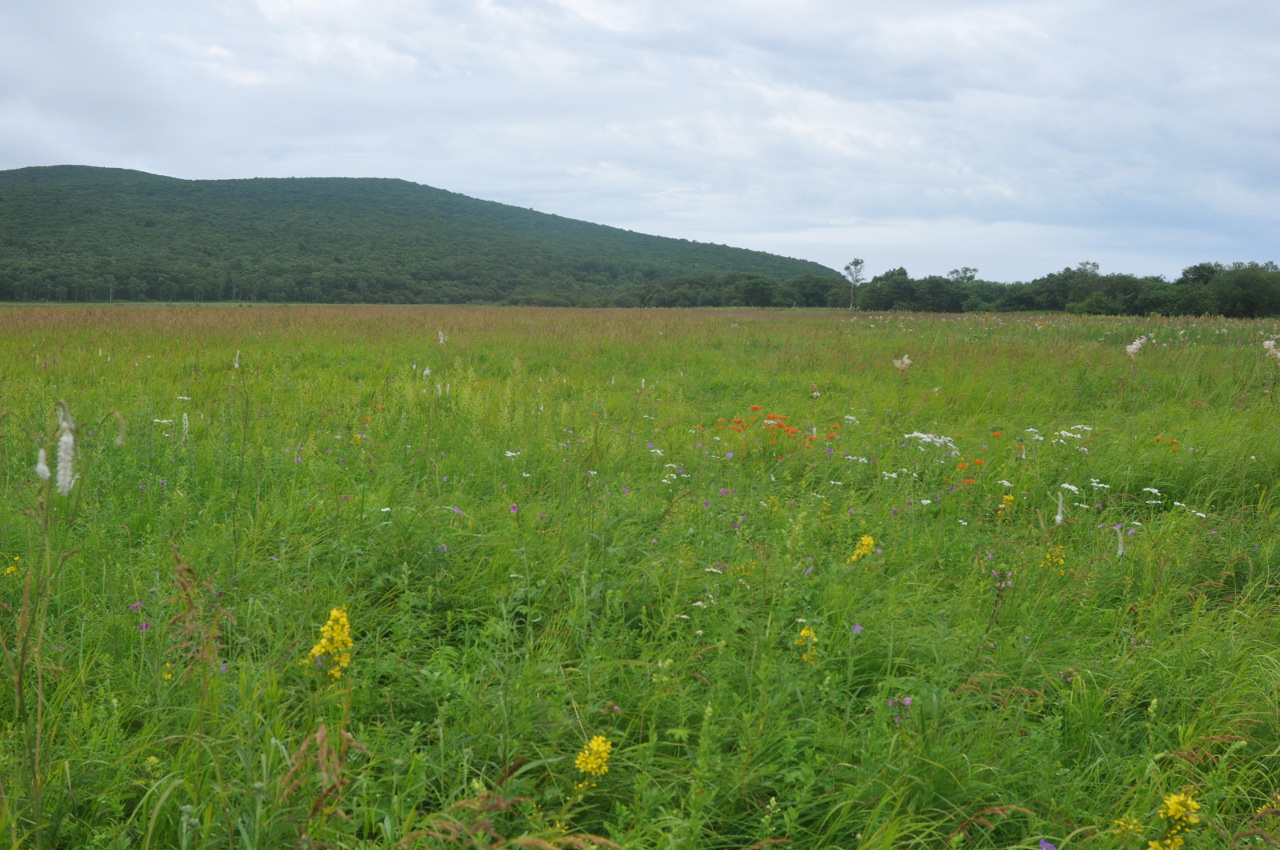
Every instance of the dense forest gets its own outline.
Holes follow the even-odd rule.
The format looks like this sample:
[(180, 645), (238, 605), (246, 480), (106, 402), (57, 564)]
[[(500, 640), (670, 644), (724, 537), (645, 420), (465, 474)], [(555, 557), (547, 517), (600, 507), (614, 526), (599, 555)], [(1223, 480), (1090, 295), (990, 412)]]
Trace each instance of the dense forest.
[(659, 282), (714, 279), (717, 303), (741, 301), (739, 293), (764, 288), (773, 294), (780, 282), (816, 277), (840, 284), (839, 273), (818, 264), (754, 251), (646, 235), (481, 200), (400, 180), (324, 178), (189, 181), (118, 169), (58, 165), (0, 172), (0, 300), (77, 301), (141, 300), (426, 303), (490, 303), (639, 306), (661, 298)]
[(1280, 316), (1280, 268), (1273, 263), (1203, 263), (1186, 268), (1178, 279), (1101, 273), (1095, 263), (1084, 262), (1029, 282), (1003, 283), (980, 280), (970, 267), (915, 280), (901, 267), (863, 281), (860, 268), (846, 267), (847, 278), (820, 264), (737, 248), (646, 235), (486, 201), (400, 180), (332, 178), (184, 180), (119, 169), (59, 166), (0, 171), (0, 301), (235, 301), (365, 303), (482, 303), (563, 306), (735, 306), (825, 307), (936, 312), (989, 311), (1063, 311), (1096, 314), (1222, 315), (1241, 317)]

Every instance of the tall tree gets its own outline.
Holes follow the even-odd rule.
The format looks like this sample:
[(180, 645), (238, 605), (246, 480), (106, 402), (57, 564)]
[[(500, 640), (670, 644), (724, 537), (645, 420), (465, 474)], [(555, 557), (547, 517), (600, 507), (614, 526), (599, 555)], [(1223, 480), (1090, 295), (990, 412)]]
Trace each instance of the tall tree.
[(865, 261), (860, 258), (855, 258), (845, 266), (843, 271), (851, 286), (850, 310), (854, 309), (858, 289), (864, 281), (864, 269)]

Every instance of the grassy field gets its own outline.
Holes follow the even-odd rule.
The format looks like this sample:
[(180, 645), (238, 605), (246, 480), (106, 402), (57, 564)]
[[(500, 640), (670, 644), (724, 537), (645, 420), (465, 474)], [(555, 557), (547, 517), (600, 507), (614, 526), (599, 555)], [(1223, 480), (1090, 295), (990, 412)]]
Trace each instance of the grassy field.
[(0, 839), (12, 847), (213, 848), (315, 847), (940, 848), (1260, 847), (1280, 832), (1280, 689), (1277, 392), (1280, 364), (1262, 344), (1280, 334), (1276, 321), (890, 315), (819, 312), (276, 307), (0, 308), (0, 645)]

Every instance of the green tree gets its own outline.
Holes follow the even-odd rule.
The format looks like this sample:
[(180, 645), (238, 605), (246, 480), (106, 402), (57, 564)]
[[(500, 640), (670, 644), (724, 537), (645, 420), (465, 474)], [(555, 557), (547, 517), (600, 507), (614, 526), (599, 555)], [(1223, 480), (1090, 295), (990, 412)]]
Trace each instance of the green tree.
[(865, 261), (860, 258), (855, 258), (845, 265), (843, 272), (850, 285), (850, 296), (849, 309), (853, 310), (857, 301), (857, 297), (858, 291), (865, 281), (864, 274)]

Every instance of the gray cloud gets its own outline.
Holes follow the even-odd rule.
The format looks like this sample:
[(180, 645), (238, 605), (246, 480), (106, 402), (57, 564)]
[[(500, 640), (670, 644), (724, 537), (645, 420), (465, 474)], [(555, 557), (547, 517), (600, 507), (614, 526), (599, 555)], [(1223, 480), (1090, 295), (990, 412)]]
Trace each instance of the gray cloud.
[(186, 4), (125, 0), (58, 0), (0, 13), (0, 168), (69, 162), (128, 167), (188, 178), (327, 175), (399, 177), (485, 198), (636, 230), (778, 251), (839, 267), (852, 256), (864, 256), (873, 271), (902, 264), (922, 275), (970, 264), (992, 279), (1026, 279), (1090, 258), (1108, 269), (1171, 274), (1199, 260), (1267, 259), (1280, 234), (1280, 118), (1273, 107), (1280, 87), (1280, 8), (1258, 2), (876, 2), (717, 0), (696, 4), (610, 0), (200, 0)]

